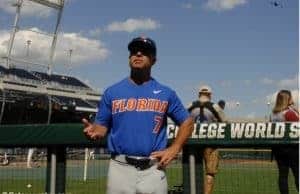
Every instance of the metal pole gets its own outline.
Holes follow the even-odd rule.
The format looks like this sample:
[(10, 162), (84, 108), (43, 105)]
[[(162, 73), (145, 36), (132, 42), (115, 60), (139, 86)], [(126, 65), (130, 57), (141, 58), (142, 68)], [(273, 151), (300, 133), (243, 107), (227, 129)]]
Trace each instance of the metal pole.
[(56, 159), (56, 149), (53, 149), (51, 155), (51, 171), (50, 186), (50, 194), (55, 194), (56, 186), (56, 164), (57, 166)]
[(270, 108), (271, 104), (270, 102), (267, 102), (267, 111), (266, 118), (266, 122), (270, 122), (271, 120), (271, 112)]
[(56, 147), (58, 146), (54, 146), (50, 147), (46, 147), (48, 148), (47, 153), (47, 170), (46, 189), (46, 193), (49, 194), (65, 193), (66, 175), (66, 147), (62, 146)]
[(83, 180), (86, 181), (87, 177), (87, 173), (88, 159), (88, 150), (89, 152), (88, 148), (85, 148), (85, 154), (84, 169), (84, 173)]
[(21, 7), (23, 2), (23, 0), (19, 0), (13, 5), (16, 6), (16, 14), (14, 23), (10, 38), (7, 51), (7, 68), (10, 68), (10, 63), (11, 51), (13, 46), (14, 38), (15, 40), (15, 35), (18, 29), (18, 25), (20, 14)]
[(190, 194), (190, 190), (191, 188), (190, 183), (191, 185), (190, 178), (190, 171), (189, 164), (190, 166), (189, 160), (190, 150), (190, 146), (185, 145), (183, 148), (182, 155), (182, 167), (183, 181), (182, 186), (183, 184), (183, 194)]
[[(2, 120), (4, 112), (6, 98), (6, 94), (4, 88), (2, 91), (2, 103), (0, 115), (0, 125), (2, 124)], [(7, 155), (7, 151), (6, 153), (7, 149), (6, 151), (5, 149), (4, 158), (2, 162), (2, 165), (8, 165), (9, 163), (9, 161)]]
[(51, 120), (52, 110), (52, 98), (50, 94), (48, 94), (48, 113), (47, 124), (50, 124)]
[[(25, 41), (27, 42), (27, 46), (26, 55), (27, 61), (29, 58), (29, 53), (30, 45), (32, 41), (30, 40)], [(28, 69), (28, 64), (26, 64), (26, 68), (28, 71), (29, 67)]]
[(73, 49), (69, 49), (69, 63), (68, 61), (69, 65), (68, 63), (69, 70), (68, 74), (71, 75), (71, 69), (72, 65), (71, 67), (71, 61)]
[(195, 166), (196, 184), (196, 188), (197, 194), (203, 194), (204, 176), (203, 158), (203, 148), (199, 147), (197, 148), (195, 148), (193, 154), (197, 154), (195, 156)]
[(59, 11), (58, 12), (57, 22), (56, 24), (54, 33), (51, 47), (50, 54), (49, 62), (48, 67), (48, 75), (51, 75), (52, 74), (52, 70), (54, 54), (57, 40), (57, 36), (58, 30), (60, 23), (62, 15), (64, 4), (64, 0), (60, 0), (60, 3), (61, 7)]
[(2, 91), (2, 103), (0, 115), (0, 126), (2, 123), (3, 116), (5, 107), (6, 102), (5, 104), (6, 98), (6, 93), (4, 89)]
[(203, 176), (203, 158), (202, 154), (203, 152), (203, 148), (199, 147), (194, 147), (187, 145), (183, 146), (182, 161), (183, 169), (182, 167), (183, 173), (183, 193), (186, 194), (202, 194), (203, 192), (203, 185), (204, 181)]
[(194, 154), (190, 154), (189, 156), (189, 160), (190, 176), (190, 194), (196, 194), (196, 181), (195, 174), (196, 176), (195, 169), (195, 158)]
[(28, 40), (26, 41), (27, 45), (26, 56), (28, 59), (29, 55), (29, 51), (30, 45), (32, 41), (30, 40)]
[(235, 122), (238, 122), (238, 118), (239, 114), (238, 113), (238, 109), (240, 105), (240, 103), (238, 102), (236, 102), (236, 112), (237, 114), (236, 115)]

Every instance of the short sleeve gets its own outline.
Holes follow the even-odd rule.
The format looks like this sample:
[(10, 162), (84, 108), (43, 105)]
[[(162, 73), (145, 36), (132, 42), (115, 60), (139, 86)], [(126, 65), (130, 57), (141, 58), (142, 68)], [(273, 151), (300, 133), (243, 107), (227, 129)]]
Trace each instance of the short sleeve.
[(173, 91), (172, 90), (169, 101), (168, 112), (167, 112), (169, 117), (178, 125), (182, 124), (189, 116), (189, 114), (187, 110), (183, 105), (176, 93)]
[(110, 128), (111, 120), (112, 116), (111, 107), (111, 99), (108, 91), (106, 90), (103, 95), (99, 103), (98, 107), (98, 111), (96, 115), (96, 117), (94, 123), (97, 124), (104, 126), (108, 128)]
[(289, 109), (284, 115), (286, 121), (288, 121), (295, 122), (295, 121), (299, 122), (299, 115), (300, 114), (296, 113), (296, 111)]

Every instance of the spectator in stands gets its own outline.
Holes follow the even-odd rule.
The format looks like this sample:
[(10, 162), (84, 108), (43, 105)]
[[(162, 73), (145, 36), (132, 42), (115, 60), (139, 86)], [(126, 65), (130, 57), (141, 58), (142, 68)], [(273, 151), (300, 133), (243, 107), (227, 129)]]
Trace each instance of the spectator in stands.
[[(296, 145), (281, 145), (277, 147), (273, 147), (272, 152), (276, 160), (279, 171), (279, 175), (278, 179), (279, 189), (281, 194), (289, 194), (288, 185), (288, 181), (289, 167), (292, 170), (295, 180), (296, 187), (299, 193), (299, 144)], [(293, 106), (294, 104), (290, 90), (282, 90), (278, 92), (276, 99), (275, 105), (272, 111), (271, 120), (273, 122), (299, 122), (299, 114), (297, 110)]]
[[(200, 124), (201, 123), (222, 122), (226, 121), (224, 112), (221, 107), (217, 104), (211, 102), (212, 94), (212, 89), (208, 86), (201, 86), (198, 95), (199, 99), (193, 102), (191, 106), (189, 106), (188, 110), (194, 118), (196, 123)], [(219, 154), (217, 148), (208, 147), (203, 150), (203, 155), (205, 162), (205, 170), (206, 172), (204, 186), (204, 194), (211, 194), (213, 190), (215, 173), (217, 173), (219, 160)]]

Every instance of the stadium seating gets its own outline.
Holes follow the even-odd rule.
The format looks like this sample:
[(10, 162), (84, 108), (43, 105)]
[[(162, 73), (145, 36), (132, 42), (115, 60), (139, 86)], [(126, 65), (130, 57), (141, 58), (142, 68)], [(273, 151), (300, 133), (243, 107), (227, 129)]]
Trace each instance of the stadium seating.
[[(69, 123), (80, 122), (83, 117), (89, 118), (96, 112), (98, 101), (94, 99), (98, 97), (100, 98), (93, 89), (76, 78), (75, 77), (55, 74), (49, 75), (47, 73), (35, 71), (30, 71), (23, 69), (14, 67), (9, 69), (0, 65), (0, 81), (5, 83), (0, 91), (0, 110), (3, 109), (1, 124), (24, 124), (47, 123), (49, 115), (51, 112), (50, 123)], [(34, 86), (33, 89), (37, 88), (36, 91), (30, 91), (27, 86)], [(45, 88), (44, 92), (40, 92), (38, 88)], [(51, 90), (51, 95), (47, 94), (47, 89)], [(81, 91), (85, 90), (90, 91), (85, 93)], [(42, 86), (47, 84), (47, 88)], [(52, 109), (49, 111), (49, 106)]]

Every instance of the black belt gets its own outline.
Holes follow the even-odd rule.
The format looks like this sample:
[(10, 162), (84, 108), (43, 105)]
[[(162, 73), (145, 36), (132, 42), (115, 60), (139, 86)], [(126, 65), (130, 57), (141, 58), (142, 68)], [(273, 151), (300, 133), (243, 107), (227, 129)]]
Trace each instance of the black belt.
[(145, 170), (151, 167), (155, 164), (155, 160), (151, 160), (150, 158), (146, 158), (142, 157), (143, 158), (138, 157), (134, 157), (123, 155), (111, 155), (112, 159), (119, 162), (124, 163), (131, 165), (140, 170)]

